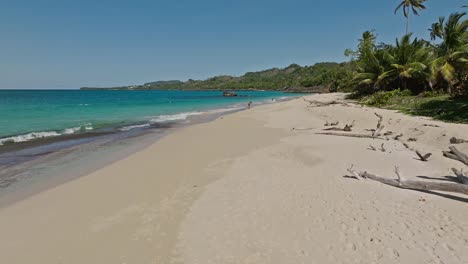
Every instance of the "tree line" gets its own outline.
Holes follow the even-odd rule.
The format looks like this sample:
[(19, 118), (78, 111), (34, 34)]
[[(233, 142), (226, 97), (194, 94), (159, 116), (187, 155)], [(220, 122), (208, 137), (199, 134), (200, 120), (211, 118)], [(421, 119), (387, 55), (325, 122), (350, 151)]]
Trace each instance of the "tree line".
[(351, 58), (353, 80), (352, 85), (354, 91), (359, 94), (369, 94), (381, 91), (388, 91), (397, 89), (408, 90), (412, 93), (416, 94), (427, 91), (435, 91), (447, 93), (454, 96), (468, 95), (468, 35), (467, 30), (468, 22), (465, 18), (466, 12), (453, 12), (448, 18), (442, 17), (431, 25), (428, 31), (428, 40), (415, 38), (409, 30), (409, 22), (410, 14), (419, 15), (420, 11), (426, 9), (425, 0), (404, 0), (395, 8), (395, 13), (401, 8), (406, 19), (406, 26), (407, 34), (396, 40), (394, 44), (377, 43), (377, 35), (375, 31), (365, 31), (359, 40), (359, 44), (355, 50), (346, 50), (345, 55)]

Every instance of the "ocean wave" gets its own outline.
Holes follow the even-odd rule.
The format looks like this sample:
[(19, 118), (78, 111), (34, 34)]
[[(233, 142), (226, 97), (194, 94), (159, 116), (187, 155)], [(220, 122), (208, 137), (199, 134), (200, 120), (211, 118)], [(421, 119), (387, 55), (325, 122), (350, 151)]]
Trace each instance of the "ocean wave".
[(0, 138), (0, 146), (5, 144), (6, 143), (17, 143), (30, 141), (38, 139), (48, 138), (51, 137), (56, 137), (64, 135), (69, 135), (73, 134), (77, 132), (82, 132), (86, 131), (93, 130), (93, 125), (89, 123), (84, 125), (76, 127), (63, 129), (64, 130), (60, 130), (60, 132), (56, 131), (48, 131), (32, 132), (30, 133), (13, 136), (2, 138)]
[(150, 120), (151, 123), (156, 123), (172, 121), (184, 120), (188, 118), (190, 116), (204, 114), (201, 112), (184, 112), (186, 113), (181, 113), (169, 115), (162, 115), (158, 116), (155, 118)]
[(9, 137), (4, 138), (0, 138), (0, 145), (4, 145), (6, 143), (16, 143), (30, 141), (36, 139), (60, 136), (61, 134), (55, 131), (50, 131), (48, 132), (34, 132), (26, 134)]
[(143, 128), (148, 127), (151, 125), (147, 123), (145, 124), (135, 125), (129, 126), (125, 126), (118, 129), (121, 131), (127, 131), (138, 128)]

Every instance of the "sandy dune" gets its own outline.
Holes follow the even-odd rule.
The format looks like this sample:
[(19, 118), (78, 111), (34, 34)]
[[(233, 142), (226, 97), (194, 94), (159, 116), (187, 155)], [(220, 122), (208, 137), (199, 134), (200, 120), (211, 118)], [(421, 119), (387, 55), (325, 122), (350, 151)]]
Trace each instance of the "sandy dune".
[[(222, 117), (212, 122), (188, 127), (174, 132), (145, 149), (91, 174), (38, 194), (0, 210), (0, 251), (3, 263), (268, 263), (468, 263), (468, 196), (443, 193), (427, 193), (399, 189), (371, 181), (360, 181), (348, 178), (346, 170), (352, 163), (358, 169), (393, 178), (394, 165), (398, 165), (405, 178), (424, 180), (415, 176), (436, 178), (451, 175), (450, 167), (463, 168), (463, 164), (443, 157), (440, 151), (448, 149), (450, 136), (468, 138), (468, 125), (439, 123), (425, 118), (407, 116), (391, 111), (362, 107), (352, 104), (309, 108), (302, 99), (258, 107)], [(374, 112), (383, 115), (386, 130), (404, 134), (401, 141), (414, 137), (418, 140), (407, 144), (423, 152), (433, 152), (429, 162), (418, 161), (414, 153), (403, 146), (401, 142), (319, 135), (313, 134), (322, 130), (326, 121), (340, 121), (340, 127), (356, 119), (354, 131), (358, 133), (370, 133), (364, 129), (374, 128), (377, 122)], [(343, 94), (311, 95), (310, 100), (330, 101), (343, 99)], [(383, 141), (386, 152), (368, 150), (369, 143), (378, 148)], [(468, 154), (468, 144), (459, 144), (458, 148)], [(436, 123), (439, 127), (423, 126)]]

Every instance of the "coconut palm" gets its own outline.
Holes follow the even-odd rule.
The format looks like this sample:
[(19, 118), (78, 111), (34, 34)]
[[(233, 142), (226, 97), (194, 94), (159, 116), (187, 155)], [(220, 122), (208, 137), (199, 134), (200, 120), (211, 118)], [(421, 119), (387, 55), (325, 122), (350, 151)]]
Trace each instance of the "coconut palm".
[(434, 79), (441, 77), (448, 83), (448, 91), (452, 92), (452, 86), (463, 86), (468, 70), (468, 20), (462, 20), (466, 13), (452, 13), (446, 22), (444, 17), (439, 18), (438, 22), (434, 23), (429, 31), (432, 40), (440, 39), (441, 43), (436, 45), (438, 54), (438, 58), (432, 62), (434, 72)]
[(426, 9), (426, 7), (423, 3), (427, 0), (402, 0), (398, 6), (396, 8), (394, 12), (397, 13), (400, 8), (402, 9), (404, 16), (406, 19), (406, 34), (409, 34), (409, 25), (410, 15), (411, 11), (412, 11), (414, 15), (419, 15), (418, 11)]
[[(411, 34), (403, 36), (400, 40), (397, 39), (395, 47), (390, 47), (385, 51), (384, 59), (390, 67), (378, 77), (377, 85), (386, 84), (391, 84), (400, 85), (401, 88), (406, 89), (410, 89), (414, 93), (421, 92), (424, 88), (428, 86), (431, 75), (430, 63), (433, 59), (431, 50), (425, 41), (416, 38), (411, 42)], [(411, 87), (407, 86), (411, 83)]]
[(383, 68), (380, 65), (380, 61), (376, 54), (377, 51), (376, 46), (376, 34), (372, 31), (365, 31), (362, 35), (362, 39), (359, 39), (358, 49), (355, 53), (357, 58), (356, 64), (358, 73), (356, 75), (352, 80), (361, 91), (365, 91), (376, 90), (377, 88), (375, 85), (379, 75), (383, 72)]

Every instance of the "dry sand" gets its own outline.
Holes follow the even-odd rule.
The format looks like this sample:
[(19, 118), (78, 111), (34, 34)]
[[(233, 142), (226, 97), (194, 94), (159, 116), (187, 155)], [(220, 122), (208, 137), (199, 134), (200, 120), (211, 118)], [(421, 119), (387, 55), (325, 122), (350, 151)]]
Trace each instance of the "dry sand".
[[(450, 167), (462, 168), (463, 164), (442, 157), (441, 150), (447, 150), (450, 136), (468, 138), (468, 126), (433, 121), (426, 118), (406, 116), (392, 111), (371, 109), (350, 104), (308, 108), (308, 102), (297, 100), (262, 106), (221, 117), (214, 121), (180, 129), (143, 150), (93, 173), (35, 195), (0, 210), (0, 263), (196, 263), (200, 264), (249, 263), (468, 263), (468, 197), (461, 195), (404, 190), (371, 181), (359, 181), (345, 177), (347, 168), (352, 164), (359, 169), (394, 178), (393, 169), (397, 164), (406, 178), (424, 180), (415, 176), (438, 177), (451, 175)], [(356, 119), (355, 132), (369, 133), (365, 129), (374, 128), (377, 121), (374, 112), (384, 115), (386, 130), (404, 134), (402, 141), (414, 136), (418, 141), (407, 143), (412, 147), (433, 154), (429, 162), (422, 162), (400, 142), (318, 135), (326, 121), (339, 121), (341, 126)], [(310, 100), (341, 100), (343, 94), (311, 95)], [(368, 150), (369, 143), (377, 147), (385, 142), (386, 152)], [(468, 153), (468, 144), (459, 144), (458, 148)], [(436, 124), (441, 127), (428, 127), (423, 124)]]

